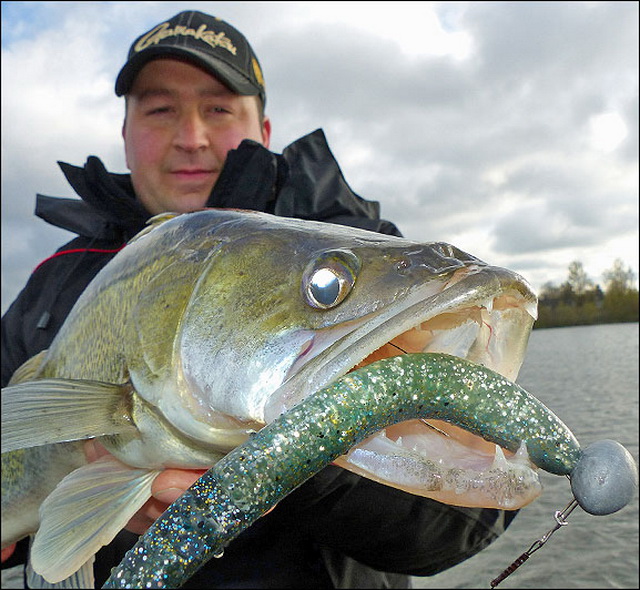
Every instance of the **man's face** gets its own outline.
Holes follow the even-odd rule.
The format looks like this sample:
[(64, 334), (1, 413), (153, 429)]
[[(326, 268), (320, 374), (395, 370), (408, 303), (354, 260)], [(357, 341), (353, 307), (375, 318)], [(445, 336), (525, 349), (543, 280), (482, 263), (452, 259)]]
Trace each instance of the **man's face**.
[(181, 213), (204, 207), (212, 189), (219, 176), (229, 150), (237, 148), (243, 139), (251, 139), (269, 147), (270, 123), (268, 119), (260, 120), (257, 97), (236, 95), (219, 81), (196, 66), (173, 59), (157, 59), (146, 64), (138, 74), (127, 97), (127, 113), (123, 129), (127, 165), (131, 172), (132, 183), (137, 196), (148, 211), (153, 214), (171, 211)]

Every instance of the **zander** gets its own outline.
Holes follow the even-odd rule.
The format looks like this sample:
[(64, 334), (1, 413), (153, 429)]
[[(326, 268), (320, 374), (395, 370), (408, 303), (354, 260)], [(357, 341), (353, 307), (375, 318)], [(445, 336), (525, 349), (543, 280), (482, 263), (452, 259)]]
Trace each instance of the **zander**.
[[(76, 580), (90, 580), (93, 554), (116, 535), (149, 497), (153, 478), (165, 467), (209, 468), (265, 425), (353, 369), (387, 357), (409, 353), (446, 353), (484, 366), (513, 381), (521, 365), (538, 303), (529, 285), (517, 274), (485, 263), (447, 244), (417, 242), (346, 227), (248, 212), (208, 210), (178, 216), (162, 215), (128, 244), (95, 278), (76, 304), (50, 347), (23, 365), (2, 394), (2, 545), (35, 533), (30, 562), (36, 573), (55, 583), (80, 571)], [(414, 419), (375, 433), (336, 462), (342, 466), (392, 486), (452, 504), (516, 509), (535, 499), (541, 488), (525, 447), (504, 450), (465, 430), (437, 421)], [(86, 465), (81, 440), (96, 437), (114, 456)], [(491, 485), (496, 475), (519, 485)], [(428, 483), (434, 475), (447, 480), (437, 487)]]

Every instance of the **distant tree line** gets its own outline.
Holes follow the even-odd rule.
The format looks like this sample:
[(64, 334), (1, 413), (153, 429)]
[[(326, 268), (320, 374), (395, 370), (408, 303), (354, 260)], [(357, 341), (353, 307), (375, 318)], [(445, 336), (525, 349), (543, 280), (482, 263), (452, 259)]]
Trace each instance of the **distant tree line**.
[(533, 328), (543, 328), (564, 326), (627, 322), (639, 322), (639, 293), (634, 284), (635, 275), (630, 268), (625, 268), (622, 260), (616, 259), (612, 268), (603, 273), (604, 290), (588, 277), (581, 262), (575, 261), (568, 266), (568, 279), (558, 287), (551, 282), (544, 284), (539, 295), (538, 318)]

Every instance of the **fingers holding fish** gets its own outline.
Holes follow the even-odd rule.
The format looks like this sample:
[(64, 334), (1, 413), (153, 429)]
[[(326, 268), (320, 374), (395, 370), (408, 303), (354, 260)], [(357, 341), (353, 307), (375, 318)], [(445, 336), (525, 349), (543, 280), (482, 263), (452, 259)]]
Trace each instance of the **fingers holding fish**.
[(16, 547), (15, 543), (3, 548), (2, 547), (0, 559), (2, 563), (9, 559), (14, 552)]
[(111, 454), (100, 443), (97, 439), (88, 439), (84, 444), (83, 449), (88, 462), (92, 462), (102, 457)]
[(155, 481), (152, 487), (152, 497), (160, 503), (165, 505), (165, 508), (179, 498), (206, 470), (168, 469), (161, 473)]

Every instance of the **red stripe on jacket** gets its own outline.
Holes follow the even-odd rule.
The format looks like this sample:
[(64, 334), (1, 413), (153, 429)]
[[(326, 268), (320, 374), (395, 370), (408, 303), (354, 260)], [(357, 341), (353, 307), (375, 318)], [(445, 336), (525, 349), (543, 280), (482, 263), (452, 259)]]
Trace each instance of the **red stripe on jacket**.
[(32, 272), (35, 272), (43, 265), (47, 262), (59, 256), (69, 254), (89, 252), (106, 253), (116, 253), (123, 249), (126, 244), (116, 249), (104, 249), (88, 248), (84, 248), (65, 250), (56, 253), (41, 261), (35, 268)]

